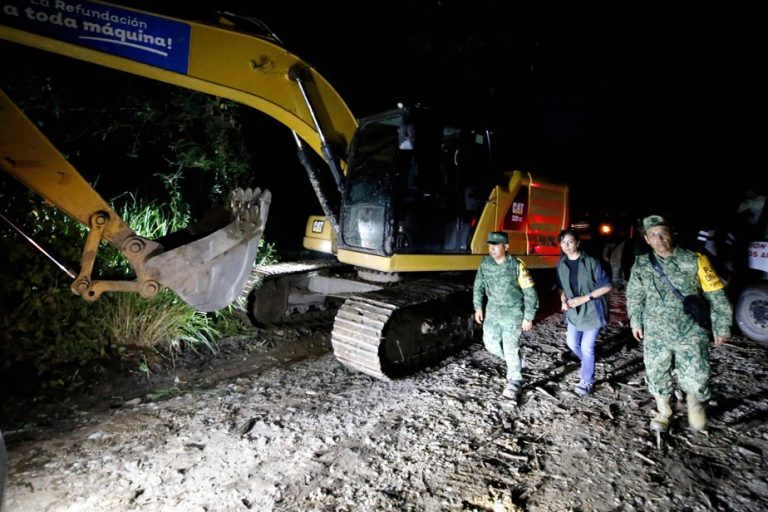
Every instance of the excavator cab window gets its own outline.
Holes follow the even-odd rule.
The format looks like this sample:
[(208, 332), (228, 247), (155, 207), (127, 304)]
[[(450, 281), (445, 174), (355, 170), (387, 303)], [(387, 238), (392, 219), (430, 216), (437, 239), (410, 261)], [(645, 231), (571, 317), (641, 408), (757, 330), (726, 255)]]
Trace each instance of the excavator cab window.
[(387, 232), (391, 215), (392, 179), (399, 167), (397, 160), (402, 150), (399, 149), (401, 137), (399, 131), (399, 123), (394, 120), (384, 118), (361, 126), (352, 149), (346, 187), (341, 214), (342, 245), (368, 250), (380, 254), (389, 254), (391, 250), (390, 244), (391, 234)]
[(468, 252), (473, 220), (478, 215), (492, 183), (488, 136), (486, 132), (445, 125), (428, 111), (403, 109), (362, 121), (352, 146), (347, 185), (342, 212), (342, 244), (388, 256), (394, 253), (455, 253)]

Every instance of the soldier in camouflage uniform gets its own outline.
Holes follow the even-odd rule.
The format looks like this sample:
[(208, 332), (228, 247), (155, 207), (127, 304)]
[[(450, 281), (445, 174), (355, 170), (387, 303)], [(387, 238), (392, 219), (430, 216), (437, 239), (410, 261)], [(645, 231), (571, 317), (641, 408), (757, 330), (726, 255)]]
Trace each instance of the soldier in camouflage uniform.
[[(698, 432), (706, 427), (705, 403), (710, 397), (709, 379), (710, 369), (709, 346), (710, 334), (684, 311), (682, 301), (665, 283), (650, 262), (648, 253), (637, 257), (626, 289), (627, 307), (633, 336), (644, 345), (644, 359), (648, 388), (656, 400), (658, 414), (651, 422), (651, 428), (658, 431), (667, 431), (672, 414), (670, 399), (673, 389), (672, 371), (674, 366), (681, 387), (687, 396), (689, 426)], [(651, 215), (643, 220), (644, 237), (669, 280), (683, 295), (702, 293), (711, 306), (711, 317), (715, 345), (722, 345), (730, 334), (732, 309), (724, 291), (724, 285), (705, 256), (674, 245), (668, 221), (661, 216)]]
[[(483, 324), (483, 339), (485, 348), (493, 355), (503, 358), (507, 365), (507, 385), (502, 395), (516, 403), (522, 386), (521, 362), (519, 352), (519, 341), (522, 331), (529, 331), (538, 306), (538, 296), (535, 290), (533, 281), (525, 264), (519, 259), (507, 254), (508, 247), (508, 235), (503, 232), (491, 232), (488, 238), (489, 255), (482, 259), (474, 281), (473, 298), (476, 322)], [(485, 315), (483, 311), (484, 297), (488, 298)]]

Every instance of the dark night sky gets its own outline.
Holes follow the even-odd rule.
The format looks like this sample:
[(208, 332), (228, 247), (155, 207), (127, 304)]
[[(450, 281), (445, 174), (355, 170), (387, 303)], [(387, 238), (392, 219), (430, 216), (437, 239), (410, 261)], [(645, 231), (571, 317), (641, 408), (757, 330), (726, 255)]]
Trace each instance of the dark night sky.
[[(511, 156), (510, 166), (571, 185), (573, 212), (623, 212), (636, 216), (659, 211), (687, 221), (700, 218), (715, 220), (730, 213), (745, 179), (766, 186), (765, 158), (756, 151), (764, 129), (765, 108), (763, 75), (765, 30), (756, 28), (757, 13), (731, 10), (656, 10), (651, 6), (605, 10), (595, 7), (553, 11), (555, 7), (519, 7), (503, 1), (403, 1), (358, 4), (339, 2), (259, 4), (232, 0), (197, 6), (136, 0), (132, 4), (204, 20), (218, 7), (262, 19), (283, 41), (287, 49), (316, 67), (340, 93), (358, 118), (394, 107), (399, 102), (421, 102), (469, 113), (497, 132)], [(297, 182), (269, 175), (263, 183), (273, 189), (278, 200), (300, 204), (310, 188), (284, 188)], [(274, 122), (276, 142), (268, 139), (254, 149), (266, 153), (283, 150), (293, 158), (291, 135)]]
[(620, 10), (576, 9), (551, 13), (551, 8), (520, 8), (503, 1), (444, 1), (416, 2), (394, 1), (350, 9), (349, 4), (319, 3), (298, 14), (292, 6), (233, 7), (264, 20), (292, 52), (314, 65), (338, 90), (356, 115), (363, 116), (392, 107), (399, 101), (420, 101), (470, 112), (498, 131), (515, 157), (510, 165), (571, 184), (574, 210), (624, 210), (637, 216), (658, 210), (678, 217), (704, 216), (713, 219), (729, 213), (745, 179), (766, 182), (764, 157), (755, 151), (765, 112), (761, 74), (764, 31), (756, 31), (754, 12), (687, 10)]

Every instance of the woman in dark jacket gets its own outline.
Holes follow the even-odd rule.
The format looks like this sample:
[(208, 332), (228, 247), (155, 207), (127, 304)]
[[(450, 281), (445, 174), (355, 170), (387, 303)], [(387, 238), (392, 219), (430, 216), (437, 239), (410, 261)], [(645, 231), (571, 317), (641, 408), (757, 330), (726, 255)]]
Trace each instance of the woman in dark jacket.
[(561, 300), (561, 309), (566, 313), (567, 333), (567, 344), (570, 349), (581, 361), (580, 381), (574, 390), (578, 395), (585, 395), (591, 393), (594, 381), (595, 355), (595, 343), (600, 329), (606, 325), (608, 307), (605, 295), (612, 290), (610, 278), (599, 260), (581, 251), (579, 242), (574, 232), (570, 230), (563, 230), (558, 237), (563, 255), (557, 265), (557, 277)]

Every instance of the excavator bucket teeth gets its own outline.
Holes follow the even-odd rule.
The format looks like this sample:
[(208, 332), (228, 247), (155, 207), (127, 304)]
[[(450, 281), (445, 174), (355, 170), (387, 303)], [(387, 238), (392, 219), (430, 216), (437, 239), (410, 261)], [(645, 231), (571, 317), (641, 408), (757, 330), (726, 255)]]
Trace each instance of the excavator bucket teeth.
[(267, 218), (271, 197), (270, 191), (257, 189), (236, 190), (230, 196), (231, 222), (202, 237), (158, 254), (145, 262), (146, 271), (162, 285), (172, 290), (190, 306), (200, 311), (211, 312), (224, 308), (235, 301), (246, 283), (254, 263)]

